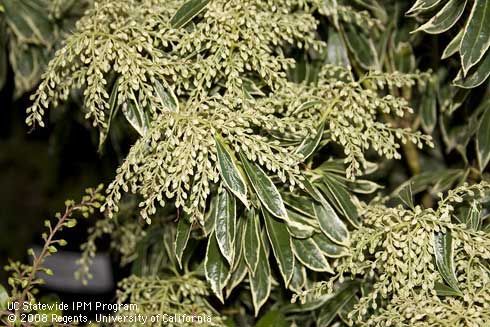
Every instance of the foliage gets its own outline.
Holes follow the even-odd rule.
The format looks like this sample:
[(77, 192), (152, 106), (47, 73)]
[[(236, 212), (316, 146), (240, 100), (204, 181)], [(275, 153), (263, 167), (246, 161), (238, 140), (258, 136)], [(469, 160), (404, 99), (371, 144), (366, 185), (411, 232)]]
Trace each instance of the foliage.
[[(140, 303), (139, 313), (146, 315), (161, 313), (210, 314), (216, 319), (210, 325), (223, 325), (225, 317), (239, 325), (266, 325), (272, 320), (304, 326), (352, 325), (401, 326), (485, 325), (489, 323), (489, 300), (488, 177), (485, 171), (490, 159), (488, 102), (482, 101), (488, 93), (486, 65), (488, 55), (486, 1), (417, 1), (410, 10), (403, 1), (239, 0), (226, 1), (95, 0), (52, 57), (27, 110), (27, 126), (44, 127), (46, 111), (70, 99), (74, 91), (82, 91), (84, 116), (99, 133), (99, 150), (118, 124), (135, 140), (108, 187), (101, 209), (106, 216), (94, 224), (84, 245), (78, 277), (85, 281), (91, 277), (89, 267), (97, 249), (96, 241), (107, 233), (122, 265), (131, 265), (131, 276), (119, 283), (118, 302)], [(449, 79), (460, 64), (441, 67), (437, 51), (429, 56), (423, 44), (435, 40), (412, 30), (438, 34), (458, 27), (456, 40), (449, 43), (442, 57), (460, 52), (462, 69), (454, 84)], [(417, 28), (418, 21), (436, 11), (436, 16)], [(455, 22), (466, 19), (463, 30)], [(403, 17), (406, 11), (417, 19)]]
[[(75, 228), (77, 221), (73, 216), (79, 212), (83, 217), (87, 218), (100, 208), (101, 204), (104, 200), (104, 196), (100, 194), (103, 189), (103, 184), (94, 189), (90, 188), (86, 190), (86, 194), (79, 203), (69, 199), (65, 203), (65, 210), (56, 214), (56, 224), (53, 226), (50, 220), (45, 220), (45, 226), (49, 231), (42, 234), (44, 245), (40, 253), (36, 253), (31, 248), (27, 253), (32, 257), (33, 265), (28, 265), (18, 262), (12, 262), (4, 269), (11, 273), (8, 282), (11, 289), (9, 294), (2, 295), (2, 305), (0, 313), (0, 320), (7, 326), (11, 326), (11, 321), (5, 317), (10, 314), (15, 314), (19, 327), (25, 323), (19, 318), (24, 306), (19, 306), (15, 312), (10, 312), (6, 310), (6, 302), (35, 302), (38, 287), (44, 283), (43, 279), (39, 275), (44, 274), (51, 277), (53, 273), (52, 269), (44, 268), (43, 264), (46, 258), (56, 253), (59, 247), (63, 247), (67, 244), (66, 240), (56, 238), (57, 234), (66, 228)], [(53, 322), (54, 325), (60, 325), (56, 322)], [(4, 291), (2, 286), (0, 291)], [(27, 321), (25, 324), (30, 325)]]
[[(88, 1), (31, 0), (2, 0), (0, 4), (4, 10), (0, 15), (0, 44), (2, 48), (0, 55), (0, 90), (4, 86), (7, 80), (8, 66), (9, 61), (15, 76), (15, 96), (19, 97), (24, 93), (33, 89), (38, 83), (49, 59), (57, 44), (66, 32), (70, 30), (77, 18), (82, 15)], [(5, 50), (8, 49), (8, 57)]]
[(482, 326), (490, 323), (490, 317), (487, 305), (489, 298), (487, 280), (489, 272), (488, 259), (490, 255), (490, 239), (487, 233), (481, 230), (481, 204), (479, 200), (488, 192), (490, 185), (482, 183), (471, 186), (464, 185), (448, 192), (447, 196), (439, 201), (436, 209), (423, 209), (418, 206), (410, 209), (400, 207), (388, 208), (382, 204), (373, 204), (364, 207), (364, 225), (351, 235), (352, 245), (348, 256), (340, 259), (336, 264), (336, 276), (324, 284), (331, 290), (337, 278), (341, 281), (348, 276), (352, 278), (369, 276), (365, 291), (349, 316), (357, 324), (369, 326), (382, 326), (396, 324), (422, 326), (451, 324), (458, 325)]
[[(453, 82), (457, 86), (464, 88), (473, 88), (483, 84), (490, 74), (490, 34), (490, 3), (486, 0), (462, 1), (436, 1), (418, 0), (407, 13), (412, 16), (422, 17), (430, 15), (434, 15), (429, 20), (419, 27), (416, 31), (422, 31), (432, 34), (439, 34), (450, 30), (454, 31), (454, 38), (449, 42), (442, 55), (443, 60), (444, 59), (459, 53), (461, 60), (461, 69)], [(469, 11), (469, 15), (464, 15), (465, 11)], [(461, 24), (460, 20), (467, 20)]]
[[(122, 290), (118, 295), (118, 300), (121, 304), (128, 300), (130, 303), (138, 305), (138, 312), (126, 311), (120, 315), (129, 315), (140, 314), (149, 317), (156, 314), (172, 316), (175, 315), (186, 315), (189, 317), (194, 317), (195, 321), (189, 321), (185, 320), (174, 323), (168, 323), (168, 326), (195, 326), (198, 320), (200, 325), (207, 326), (224, 326), (223, 318), (219, 317), (217, 312), (207, 303), (206, 298), (209, 295), (207, 286), (205, 282), (195, 277), (189, 275), (161, 280), (157, 278), (145, 278), (133, 276), (122, 281), (119, 286)], [(123, 326), (133, 326), (133, 325), (124, 324)], [(136, 322), (134, 326), (141, 326)]]
[[(291, 238), (291, 229), (302, 230), (303, 224), (290, 220), (279, 191), (268, 175), (273, 173), (281, 184), (291, 191), (304, 188), (305, 179), (299, 165), (311, 156), (318, 144), (337, 143), (344, 148), (347, 178), (355, 178), (366, 165), (364, 152), (371, 148), (388, 159), (401, 157), (397, 151), (400, 142), (412, 141), (421, 147), (423, 141), (430, 143), (430, 138), (378, 119), (379, 115), (399, 117), (412, 110), (403, 98), (381, 93), (386, 90), (413, 86), (423, 75), (373, 72), (355, 79), (349, 69), (326, 65), (319, 71), (315, 84), (288, 82), (287, 70), (293, 63), (284, 50), (274, 48), (291, 44), (315, 54), (325, 45), (314, 38), (315, 20), (312, 14), (316, 5), (302, 2), (267, 3), (253, 2), (248, 6), (240, 2), (210, 2), (198, 23), (185, 28), (173, 13), (180, 3), (160, 5), (152, 1), (144, 1), (136, 9), (131, 2), (108, 2), (96, 4), (77, 24), (77, 31), (69, 37), (50, 63), (28, 113), (27, 123), (43, 125), (42, 118), (45, 108), (67, 98), (72, 87), (84, 87), (86, 115), (101, 132), (101, 141), (107, 133), (110, 121), (121, 106), (124, 116), (140, 135), (108, 188), (108, 199), (103, 208), (111, 216), (117, 211), (122, 191), (141, 195), (141, 215), (146, 221), (170, 200), (177, 209), (183, 208), (182, 224), (188, 239), (190, 228), (202, 228), (214, 220), (215, 228), (203, 231), (209, 236), (205, 262), (206, 277), (218, 298), (223, 302), (223, 288), (229, 293), (245, 276), (245, 267), (240, 256), (243, 251), (240, 240), (246, 220), (259, 219), (255, 212), (262, 217), (264, 229), (256, 222), (253, 247), (258, 251), (249, 260), (249, 274), (255, 315), (269, 297), (271, 272), (257, 234), (266, 234), (285, 286), (295, 279), (292, 289), (300, 289), (304, 283), (300, 280), (305, 268), (320, 271), (331, 270), (317, 242), (328, 248), (346, 244), (348, 236), (347, 229), (328, 202), (316, 190), (312, 232), (324, 233), (317, 241)], [(210, 194), (217, 198), (214, 211), (207, 210)], [(226, 287), (233, 273), (238, 274), (236, 281)], [(185, 239), (177, 251), (184, 252)], [(366, 15), (354, 16), (360, 23)], [(250, 38), (251, 29), (260, 34)], [(174, 14), (181, 15), (187, 4)], [(347, 18), (348, 9), (339, 16)], [(330, 132), (323, 133), (325, 124)], [(319, 122), (318, 130), (311, 129)]]

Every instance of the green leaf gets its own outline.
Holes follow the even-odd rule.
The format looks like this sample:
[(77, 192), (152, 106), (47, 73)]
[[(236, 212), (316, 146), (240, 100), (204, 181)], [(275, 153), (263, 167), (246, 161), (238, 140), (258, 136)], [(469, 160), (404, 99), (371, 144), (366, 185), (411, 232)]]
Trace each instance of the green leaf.
[[(467, 162), (467, 147), (470, 141), (476, 133), (479, 123), (479, 117), (473, 117), (473, 115), (470, 116), (470, 119), (462, 124), (452, 124), (450, 116), (453, 114), (446, 112), (443, 114), (442, 112), (439, 116), (440, 125), (441, 129), (441, 134), (445, 147), (445, 152), (448, 153), (455, 149), (460, 153), (464, 161)], [(469, 89), (458, 89), (460, 90), (469, 91)]]
[(287, 208), (292, 209), (290, 210), (287, 209), (288, 215), (289, 220), (293, 219), (289, 215), (290, 212), (293, 211), (298, 213), (307, 219), (310, 218), (317, 220), (315, 214), (313, 210), (312, 202), (310, 198), (290, 193), (282, 193), (281, 196)]
[(178, 100), (168, 84), (164, 80), (163, 83), (155, 79), (154, 84), (154, 89), (158, 96), (164, 110), (165, 111), (175, 112), (179, 112), (179, 104)]
[(278, 221), (263, 210), (263, 214), (265, 222), (267, 234), (277, 263), (281, 274), (284, 280), (286, 286), (288, 286), (294, 271), (294, 257), (291, 242), (291, 238), (285, 223)]
[(108, 127), (107, 129), (108, 131), (111, 123), (118, 111), (119, 105), (118, 107), (117, 98), (118, 90), (120, 79), (121, 78), (117, 78), (113, 84), (111, 94), (109, 100), (109, 108), (110, 110), (108, 122)]
[(289, 289), (294, 291), (295, 292), (299, 293), (305, 285), (307, 281), (306, 269), (305, 268), (302, 264), (296, 261), (294, 267), (294, 272), (289, 285)]
[(337, 29), (339, 29), (339, 24), (338, 1), (336, 0), (325, 0), (323, 1), (322, 1), (325, 8), (330, 12), (330, 16), (331, 24)]
[(184, 27), (188, 23), (195, 17), (204, 10), (206, 6), (210, 3), (210, 0), (189, 0), (180, 7), (171, 19), (170, 23), (173, 28), (179, 28)]
[(262, 204), (271, 214), (281, 219), (287, 220), (287, 213), (283, 201), (279, 192), (271, 180), (260, 167), (252, 163), (250, 163), (246, 157), (240, 153), (240, 158), (246, 173), (249, 179), (251, 184)]
[(351, 313), (354, 309), (355, 305), (359, 302), (359, 299), (357, 295), (354, 295), (354, 296), (349, 299), (351, 300), (346, 301), (346, 302), (339, 311), (338, 313), (338, 317), (348, 326), (351, 320), (349, 317), (350, 311)]
[(349, 192), (339, 183), (329, 177), (325, 177), (322, 179), (323, 183), (317, 185), (319, 188), (325, 195), (329, 201), (335, 208), (339, 213), (351, 222), (355, 226), (360, 226), (360, 221), (356, 206), (354, 204), (351, 199)]
[(146, 135), (150, 127), (151, 119), (148, 112), (143, 109), (139, 103), (131, 101), (123, 104), (123, 112), (127, 120), (136, 131), (142, 136)]
[(297, 147), (296, 154), (297, 154), (301, 155), (303, 161), (305, 160), (313, 154), (318, 146), (323, 136), (324, 127), (325, 123), (323, 120), (317, 130), (316, 135), (312, 138), (308, 136), (305, 138), (298, 148)]
[(248, 94), (253, 95), (259, 96), (263, 96), (267, 95), (260, 89), (265, 85), (263, 85), (263, 81), (255, 80), (246, 77), (242, 77), (243, 84), (243, 88)]
[(206, 213), (204, 221), (203, 230), (206, 236), (210, 235), (214, 230), (215, 226), (215, 222), (216, 208), (218, 204), (218, 197), (214, 195), (211, 199), (208, 212)]
[(444, 169), (438, 170), (425, 172), (414, 176), (407, 181), (401, 184), (393, 193), (395, 196), (399, 196), (400, 192), (410, 184), (412, 196), (428, 189), (431, 188), (431, 194), (436, 194), (449, 188), (457, 181), (464, 176), (464, 170), (460, 169)]
[(395, 27), (396, 23), (393, 21), (386, 25), (384, 32), (380, 36), (376, 43), (376, 47), (378, 55), (378, 62), (382, 63), (385, 62), (385, 58), (387, 57), (388, 53), (393, 51), (396, 34), (395, 33)]
[(271, 290), (271, 272), (267, 255), (265, 251), (265, 247), (263, 243), (260, 248), (260, 252), (258, 265), (255, 274), (249, 273), (249, 279), (250, 287), (255, 314), (256, 317), (259, 312), (261, 307), (265, 304), (270, 294)]
[(450, 42), (446, 47), (442, 54), (441, 59), (445, 59), (455, 54), (459, 51), (464, 32), (464, 29), (461, 29), (458, 33)]
[(384, 187), (372, 181), (368, 180), (357, 179), (354, 181), (347, 180), (347, 184), (350, 190), (355, 193), (364, 194), (371, 194), (375, 192), (380, 189), (384, 189), (382, 188)]
[(412, 209), (414, 208), (413, 196), (412, 187), (412, 183), (407, 183), (404, 187), (399, 190), (397, 194), (400, 200), (408, 207)]
[[(163, 240), (163, 246), (165, 250), (165, 255), (169, 260), (169, 265), (173, 267), (177, 266), (176, 258), (173, 254), (175, 253), (175, 247), (174, 242), (175, 244), (175, 239), (173, 233), (164, 233)], [(159, 262), (163, 259), (160, 258), (162, 257), (158, 258), (157, 262)]]
[(316, 245), (318, 246), (325, 256), (335, 258), (340, 257), (346, 255), (346, 248), (335, 243), (330, 240), (322, 234), (315, 234), (312, 238)]
[(260, 224), (259, 217), (253, 208), (247, 212), (247, 218), (245, 222), (245, 231), (243, 241), (243, 246), (244, 258), (247, 266), (252, 275), (254, 275), (258, 264), (260, 251), (261, 242), (260, 233)]
[(356, 29), (354, 24), (344, 24), (342, 31), (343, 31), (344, 37), (343, 38), (347, 45), (350, 50), (361, 67), (367, 70), (374, 70), (379, 69), (378, 56), (374, 45), (372, 40), (367, 38), (365, 34), (360, 31)]
[(320, 71), (321, 61), (313, 61), (309, 60), (306, 54), (304, 54), (297, 57), (296, 59), (296, 63), (294, 67), (290, 68), (288, 77), (289, 76), (290, 80), (296, 83), (301, 83), (310, 84), (318, 82), (318, 76)]
[[(148, 230), (145, 236), (138, 241), (136, 247), (136, 257), (131, 266), (131, 273), (139, 276), (155, 274), (155, 270), (159, 270), (160, 268), (159, 264), (163, 262), (167, 265), (166, 259), (172, 260), (174, 257), (172, 247), (167, 245), (174, 241), (172, 234), (168, 233), (162, 228), (155, 227)], [(167, 248), (172, 250), (167, 252)]]
[(288, 211), (289, 220), (285, 223), (287, 223), (287, 227), (291, 235), (294, 237), (302, 239), (311, 237), (317, 230), (312, 224), (308, 223), (308, 219), (293, 211)]
[(314, 171), (319, 173), (320, 175), (324, 175), (327, 173), (331, 173), (339, 175), (345, 175), (345, 165), (342, 160), (328, 160), (323, 162), (320, 166), (316, 167)]
[(423, 31), (430, 34), (438, 34), (444, 32), (448, 30), (455, 25), (462, 15), (466, 6), (467, 0), (449, 0), (443, 8), (434, 16), (428, 21), (413, 32)]
[(237, 218), (236, 229), (236, 233), (234, 245), (234, 258), (233, 263), (231, 267), (231, 271), (233, 271), (237, 268), (241, 261), (243, 256), (243, 240), (245, 232), (245, 225), (246, 219), (244, 218), (238, 219), (238, 216)]
[(215, 235), (221, 252), (231, 266), (233, 265), (234, 255), (234, 246), (236, 235), (236, 231), (235, 227), (237, 222), (236, 219), (236, 204), (235, 197), (228, 193), (229, 192), (224, 188), (218, 196), (218, 204), (215, 213)]
[(16, 8), (16, 0), (4, 0), (5, 11), (5, 15), (8, 26), (12, 30), (15, 35), (21, 42), (25, 42), (29, 41), (34, 42), (36, 41), (36, 37), (32, 29), (29, 25), (26, 20), (26, 15), (24, 6), (21, 5)]
[(230, 273), (228, 264), (225, 259), (222, 255), (219, 248), (217, 241), (213, 234), (209, 237), (208, 242), (204, 266), (205, 270), (205, 275), (207, 280), (210, 284), (211, 289), (221, 302), (224, 303), (223, 293), (223, 289), (226, 285), (231, 276)]
[(434, 249), (435, 261), (439, 272), (448, 285), (456, 291), (460, 292), (457, 279), (455, 274), (454, 261), (454, 252), (452, 238), (451, 234), (449, 231), (445, 233), (434, 233)]
[(295, 61), (297, 62), (295, 66), (295, 67), (292, 68), (292, 81), (299, 84), (308, 80), (308, 63), (306, 59), (304, 54), (303, 54)]
[(473, 200), (469, 209), (468, 212), (467, 216), (465, 220), (465, 224), (470, 228), (476, 231), (479, 230), (481, 223), (481, 208), (478, 204), (478, 200)]
[(322, 103), (321, 101), (317, 100), (308, 100), (310, 101), (303, 102), (297, 107), (292, 111), (292, 114), (297, 115), (302, 112), (313, 107), (318, 105)]
[(49, 7), (48, 9), (41, 1), (23, 0), (25, 1), (15, 1), (15, 10), (19, 12), (19, 7), (24, 7), (23, 13), (27, 23), (30, 26), (34, 33), (38, 38), (38, 40), (42, 42), (49, 47), (54, 44), (56, 35), (54, 33), (55, 25), (50, 17)]
[(4, 287), (0, 284), (0, 309), (6, 310), (8, 302), (9, 298), (8, 294)]
[(244, 259), (242, 258), (241, 258), (237, 267), (233, 273), (232, 273), (230, 278), (226, 286), (226, 292), (225, 290), (226, 298), (230, 296), (234, 288), (236, 288), (243, 280), (247, 274), (248, 270), (247, 271), (247, 266)]
[(188, 242), (192, 226), (187, 219), (186, 215), (185, 215), (179, 219), (177, 227), (175, 240), (174, 245), (174, 249), (177, 260), (180, 268), (182, 268), (182, 257)]
[(338, 66), (342, 66), (347, 68), (351, 67), (346, 46), (342, 40), (340, 35), (333, 27), (329, 27), (328, 31), (327, 50), (327, 63), (329, 63)]
[(407, 11), (406, 15), (414, 15), (414, 16), (421, 12), (426, 11), (433, 9), (439, 5), (442, 1), (443, 0), (417, 0), (413, 6)]
[(308, 268), (315, 271), (334, 273), (327, 260), (318, 246), (311, 238), (302, 240), (293, 238), (292, 240), (294, 252), (297, 259), (304, 265)]
[[(157, 244), (157, 246), (163, 245), (163, 250), (167, 259), (168, 257), (168, 265), (176, 268), (178, 264), (176, 260), (174, 245), (175, 241), (175, 237), (174, 233), (163, 233), (163, 240), (162, 244)], [(155, 262), (156, 262), (158, 266), (162, 263), (163, 257), (161, 256), (156, 258)], [(188, 262), (186, 257), (183, 257), (182, 262), (183, 266)], [(155, 249), (152, 254), (153, 257), (157, 256), (155, 252), (159, 251)], [(156, 268), (153, 262), (150, 265)], [(154, 260), (152, 257), (150, 260)]]
[(26, 47), (26, 44), (20, 43), (14, 39), (10, 39), (10, 45), (9, 58), (15, 77), (15, 90), (14, 95), (16, 98), (35, 87), (39, 81), (39, 79), (45, 66), (45, 62), (46, 60), (43, 47), (31, 45)]
[(16, 0), (4, 0), (3, 3), (5, 10), (5, 17), (10, 28), (21, 43), (25, 43), (40, 44), (49, 47), (53, 41), (53, 26), (49, 19), (49, 14), (46, 9), (31, 5), (27, 2)]
[(320, 231), (319, 230), (319, 224), (315, 215), (313, 207), (313, 202), (311, 199), (304, 197), (300, 197), (306, 199), (306, 202), (303, 203), (305, 210), (307, 210), (308, 214), (304, 214), (304, 212), (300, 211), (295, 207), (289, 207), (289, 203), (287, 211), (288, 213), (288, 218), (289, 218), (287, 222), (295, 222), (299, 224), (308, 226), (313, 227), (316, 232)]
[(317, 321), (317, 326), (329, 326), (345, 305), (350, 302), (357, 292), (359, 288), (359, 283), (354, 281), (343, 284), (334, 297), (333, 297), (325, 303), (320, 312)]
[(480, 61), (490, 47), (490, 0), (475, 0), (471, 12), (464, 29), (464, 33), (460, 47), (461, 61), (464, 74), (466, 76), (469, 70)]
[(262, 246), (263, 246), (265, 251), (267, 255), (267, 257), (269, 257), (271, 249), (269, 248), (271, 248), (267, 233), (266, 228), (264, 228), (261, 230), (261, 234)]
[(461, 293), (456, 291), (452, 288), (448, 286), (445, 284), (439, 282), (435, 282), (434, 285), (434, 289), (436, 292), (438, 296), (462, 296), (462, 294)]
[(405, 73), (410, 73), (414, 71), (416, 64), (412, 46), (406, 42), (400, 42), (396, 47), (394, 53), (393, 52), (395, 69), (398, 71)]
[(452, 186), (459, 180), (464, 179), (465, 174), (465, 170), (463, 169), (449, 169), (446, 171), (441, 171), (441, 175), (437, 176), (439, 177), (436, 181), (432, 188), (431, 192), (432, 194), (436, 194), (441, 191), (449, 189)]
[(476, 141), (477, 153), (477, 157), (481, 173), (483, 172), (488, 164), (490, 160), (490, 102), (487, 102), (485, 110), (482, 116), (477, 130)]
[(254, 327), (288, 327), (289, 325), (283, 313), (277, 310), (272, 310), (274, 311), (269, 311), (263, 316), (261, 318)]
[(107, 121), (107, 127), (101, 130), (100, 133), (99, 140), (98, 151), (101, 151), (109, 132), (111, 124), (118, 111), (119, 107), (117, 100), (118, 89), (120, 78), (117, 78), (114, 83), (112, 87), (112, 89), (109, 100), (109, 115)]
[[(305, 191), (316, 201), (321, 203), (325, 200), (320, 191), (312, 184), (308, 178), (305, 178), (303, 182), (303, 183), (305, 187)], [(316, 218), (316, 215), (315, 215), (313, 210), (311, 210), (312, 214), (310, 215), (311, 214), (307, 215)], [(313, 208), (311, 204), (311, 209)]]
[(304, 312), (311, 313), (311, 312), (316, 310), (323, 306), (328, 300), (332, 298), (332, 294), (323, 294), (304, 303), (303, 304), (298, 301), (295, 303), (291, 303), (284, 305), (283, 310), (284, 312), (289, 313), (300, 313)]
[(334, 242), (342, 245), (346, 243), (349, 237), (349, 233), (346, 226), (340, 219), (334, 210), (326, 200), (321, 204), (314, 204), (314, 210), (321, 229), (324, 234), (330, 239)]
[(232, 152), (226, 144), (222, 137), (220, 135), (216, 135), (215, 138), (217, 152), (218, 162), (218, 168), (223, 181), (227, 188), (248, 208), (246, 181), (239, 170), (236, 160)]
[(449, 85), (445, 84), (439, 88), (437, 93), (438, 101), (441, 105), (442, 111), (446, 112), (447, 114), (451, 115), (455, 112), (462, 107), (463, 103), (465, 102), (469, 95), (471, 90), (467, 89), (459, 88), (453, 85)]
[(420, 114), (422, 126), (426, 132), (430, 134), (433, 131), (437, 121), (437, 97), (433, 95), (436, 93), (434, 82), (430, 81), (428, 84), (427, 89), (422, 99), (421, 104)]
[(454, 85), (463, 88), (474, 88), (479, 86), (484, 83), (486, 79), (490, 76), (490, 52), (487, 52), (482, 59), (477, 65), (473, 67), (467, 73), (465, 77), (461, 69), (453, 82)]

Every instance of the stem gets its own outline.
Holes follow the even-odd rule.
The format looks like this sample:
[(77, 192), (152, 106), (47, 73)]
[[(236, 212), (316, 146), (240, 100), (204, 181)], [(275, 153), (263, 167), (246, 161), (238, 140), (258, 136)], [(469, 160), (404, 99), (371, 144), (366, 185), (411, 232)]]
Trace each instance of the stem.
[[(4, 309), (0, 310), (0, 316), (5, 316), (7, 316), (13, 313), (7, 310), (2, 310)], [(9, 319), (5, 320), (4, 321), (3, 317), (2, 318), (1, 320), (0, 318), (0, 322), (2, 322), (5, 326), (9, 327), (13, 327), (13, 325), (7, 320)]]
[(5, 326), (9, 327), (13, 327), (13, 325), (12, 325), (7, 321), (2, 319), (0, 320)]
[(62, 227), (67, 218), (72, 214), (74, 210), (79, 208), (79, 206), (71, 206), (66, 208), (63, 217), (59, 218), (58, 222), (55, 227), (51, 230), (49, 235), (39, 256), (34, 256), (35, 260), (32, 267), (32, 270), (28, 278), (28, 282), (21, 295), (20, 299), (20, 303), (23, 303), (29, 291), (32, 287), (32, 284), (36, 275), (36, 274), (45, 258), (48, 253), (48, 248), (52, 243), (54, 236)]
[[(26, 280), (27, 282), (20, 296), (16, 297), (19, 303), (24, 303), (35, 285), (41, 283), (36, 280), (36, 275), (45, 259), (50, 253), (49, 249), (56, 241), (54, 238), (57, 232), (61, 230), (65, 225), (67, 220), (72, 216), (75, 211), (91, 206), (97, 199), (97, 191), (95, 191), (90, 193), (88, 199), (83, 200), (78, 204), (69, 204), (66, 206), (64, 214), (60, 217), (58, 215), (58, 221), (54, 228), (49, 225), (49, 235), (46, 239), (42, 250), (39, 255), (32, 254), (34, 261)], [(19, 315), (22, 311), (21, 307), (15, 312), (17, 320), (19, 319)], [(53, 323), (57, 326), (72, 326), (64, 324)], [(26, 274), (26, 269), (24, 272), (20, 274), (22, 280)], [(29, 326), (30, 324), (23, 323), (23, 326)]]
[[(49, 254), (49, 247), (55, 242), (54, 238), (55, 234), (63, 228), (66, 221), (75, 211), (91, 204), (95, 200), (95, 196), (93, 193), (90, 199), (83, 201), (78, 204), (74, 204), (67, 206), (63, 215), (59, 218), (57, 223), (54, 228), (49, 227), (50, 234), (46, 240), (41, 253), (37, 256), (33, 253), (34, 262), (30, 273), (27, 280), (27, 285), (25, 286), (19, 299), (19, 303), (23, 303), (30, 292), (36, 283), (36, 275), (40, 268), (44, 260)], [(55, 326), (60, 326), (72, 327), (73, 325), (61, 323), (51, 322)], [(22, 310), (22, 306), (15, 312), (16, 316), (16, 321), (20, 319), (19, 315)], [(33, 325), (27, 322), (22, 322), (21, 325), (27, 327)], [(10, 324), (2, 320), (5, 325), (9, 327), (15, 327)], [(9, 311), (8, 314), (12, 314)]]

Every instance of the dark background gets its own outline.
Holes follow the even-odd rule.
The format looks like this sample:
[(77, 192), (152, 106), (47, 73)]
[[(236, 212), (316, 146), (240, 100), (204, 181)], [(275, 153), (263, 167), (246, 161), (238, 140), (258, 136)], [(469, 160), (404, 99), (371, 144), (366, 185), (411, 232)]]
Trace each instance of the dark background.
[[(18, 260), (28, 262), (27, 249), (34, 245), (42, 245), (41, 234), (44, 230), (43, 223), (47, 218), (53, 220), (56, 212), (64, 210), (64, 200), (69, 199), (80, 200), (86, 187), (94, 187), (101, 183), (107, 184), (113, 177), (118, 164), (130, 145), (130, 141), (125, 148), (120, 148), (122, 142), (117, 142), (117, 147), (113, 146), (110, 137), (102, 153), (98, 152), (98, 136), (96, 131), (88, 126), (80, 110), (81, 103), (69, 102), (60, 107), (50, 111), (46, 116), (46, 127), (32, 130), (25, 124), (26, 110), (30, 103), (28, 93), (15, 100), (13, 94), (14, 84), (12, 71), (10, 70), (7, 83), (0, 93), (0, 253), (0, 284), (7, 286), (7, 275), (3, 268), (10, 260)], [(86, 219), (80, 218), (77, 227), (59, 236), (69, 241), (66, 250), (78, 251), (87, 236), (87, 229), (100, 215), (95, 215)], [(66, 301), (70, 301), (75, 295), (77, 301), (83, 301), (82, 294), (60, 294), (57, 290), (56, 294)], [(108, 240), (102, 240), (100, 247), (102, 251), (108, 249)], [(50, 293), (50, 289), (43, 289), (41, 293)], [(106, 299), (110, 294), (98, 294)], [(89, 299), (95, 300), (92, 294)]]

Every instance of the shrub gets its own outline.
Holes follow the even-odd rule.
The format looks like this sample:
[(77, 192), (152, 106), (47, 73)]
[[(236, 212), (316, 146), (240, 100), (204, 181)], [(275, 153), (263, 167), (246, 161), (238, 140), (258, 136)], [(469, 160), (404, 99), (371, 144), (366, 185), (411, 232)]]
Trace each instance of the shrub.
[[(91, 277), (89, 266), (97, 249), (95, 240), (108, 233), (123, 265), (132, 265), (132, 275), (120, 282), (117, 301), (139, 304), (138, 314), (162, 314), (213, 315), (212, 326), (226, 324), (267, 326), (275, 325), (482, 326), (490, 323), (489, 263), (490, 253), (487, 212), (489, 184), (485, 169), (490, 160), (489, 115), (488, 89), (490, 32), (490, 4), (487, 0), (461, 1), (419, 0), (409, 9), (404, 1), (328, 1), (306, 0), (187, 1), (127, 0), (86, 1), (88, 8), (59, 46), (41, 40), (47, 36), (38, 26), (50, 26), (42, 12), (12, 12), (10, 0), (4, 0), (11, 58), (19, 58), (14, 43), (22, 40), (32, 47), (55, 51), (44, 71), (27, 113), (27, 126), (44, 128), (47, 114), (79, 91), (84, 102), (80, 109), (99, 135), (100, 151), (115, 126), (127, 126), (135, 141), (107, 188), (101, 208), (105, 218), (95, 223), (83, 248), (78, 277), (84, 281)], [(14, 271), (11, 296), (32, 293), (31, 282), (24, 286), (21, 276), (24, 270), (35, 276), (36, 268), (13, 263), (8, 270)], [(443, 33), (457, 33), (452, 41), (412, 32)], [(443, 66), (438, 57), (447, 58), (458, 52), (462, 62)], [(442, 55), (424, 46), (427, 42), (448, 44)], [(53, 5), (60, 21), (67, 9)], [(18, 93), (28, 90), (27, 83), (17, 82)], [(23, 7), (45, 2), (21, 0)], [(25, 77), (12, 60), (17, 79)], [(40, 75), (35, 72), (28, 85), (36, 84)], [(27, 22), (29, 29), (20, 32), (21, 22)]]

